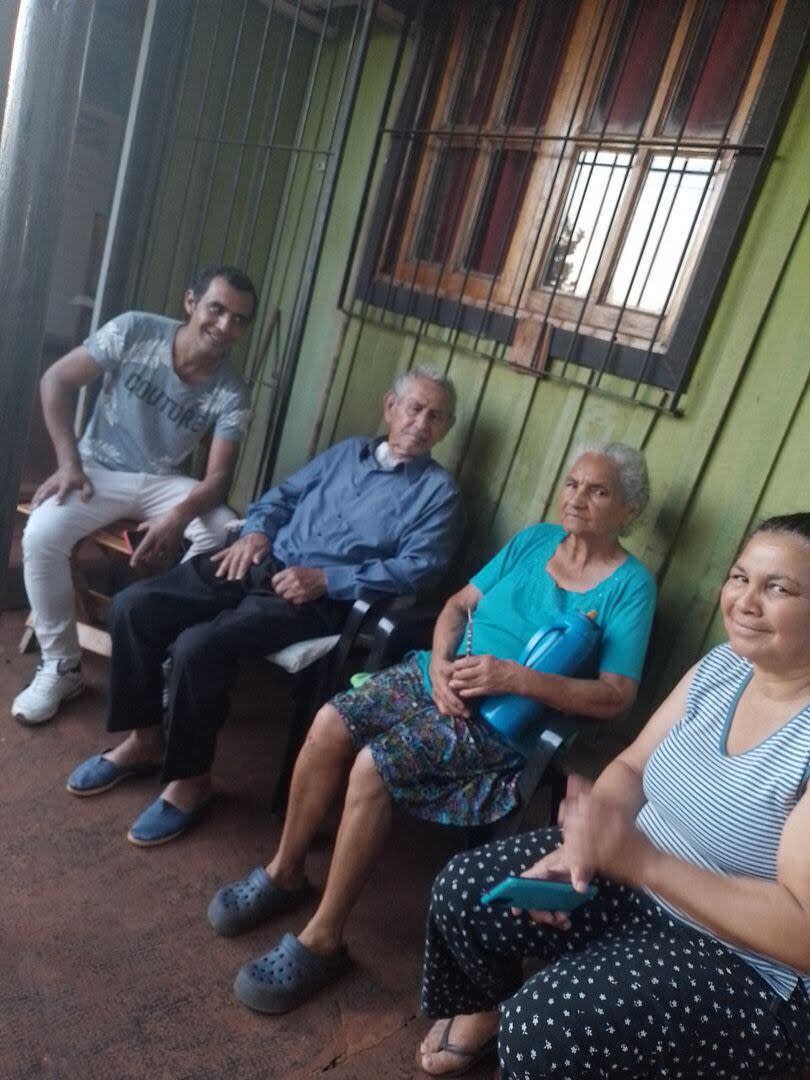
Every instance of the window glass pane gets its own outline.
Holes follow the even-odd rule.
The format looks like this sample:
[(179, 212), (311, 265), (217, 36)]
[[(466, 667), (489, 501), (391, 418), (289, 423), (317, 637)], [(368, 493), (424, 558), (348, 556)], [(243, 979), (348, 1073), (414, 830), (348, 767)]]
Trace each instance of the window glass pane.
[[(401, 166), (390, 213), (390, 221), (380, 262), (380, 270), (385, 273), (392, 273), (399, 254), (408, 216), (412, 211), (411, 202), (427, 139), (421, 132), (429, 127), (435, 110), (442, 79), (445, 75), (452, 36), (456, 23), (447, 17), (435, 25), (431, 40), (432, 48), (426, 67), (426, 78), (420, 81), (421, 100), (414, 102), (413, 124), (418, 134), (410, 135), (393, 135), (391, 142), (391, 154), (401, 159)], [(452, 13), (448, 7), (447, 15)]]
[(635, 209), (630, 227), (608, 289), (607, 302), (657, 314), (663, 313), (680, 268), (695, 236), (707, 202), (706, 196), (713, 178), (713, 159), (656, 155), (652, 160)]
[(413, 254), (417, 260), (444, 264), (451, 250), (461, 215), (461, 211), (475, 156), (474, 150), (466, 148), (441, 150), (431, 184), (430, 191)]
[(514, 9), (511, 4), (497, 3), (478, 3), (471, 11), (466, 36), (466, 45), (461, 71), (449, 117), (451, 124), (481, 124), (487, 117), (503, 60), (508, 39), (514, 17)]
[(508, 150), (499, 154), (491, 167), (467, 260), (466, 268), (485, 274), (496, 274), (500, 271), (512, 237), (529, 172), (531, 156), (528, 152)]
[(586, 296), (590, 290), (608, 233), (621, 197), (633, 156), (627, 153), (580, 151), (557, 232), (539, 284), (579, 296)]
[(589, 131), (616, 133), (637, 133), (643, 125), (655, 93), (679, 18), (682, 4), (671, 0), (631, 0), (621, 18), (612, 51), (589, 123)]
[(533, 5), (532, 17), (515, 80), (513, 94), (506, 113), (506, 123), (521, 126), (540, 127), (545, 121), (559, 74), (561, 63), (566, 51), (570, 31), (579, 4), (570, 0), (547, 0), (546, 3)]
[(710, 0), (702, 7), (701, 18), (663, 131), (673, 136), (683, 129), (687, 136), (718, 136), (727, 128), (744, 85), (772, 4), (758, 0)]

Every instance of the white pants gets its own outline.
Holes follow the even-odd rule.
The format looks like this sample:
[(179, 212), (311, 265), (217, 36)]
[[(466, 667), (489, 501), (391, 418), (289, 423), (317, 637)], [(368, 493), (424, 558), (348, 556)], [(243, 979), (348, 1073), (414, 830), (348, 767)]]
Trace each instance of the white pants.
[[(101, 467), (84, 465), (83, 469), (93, 486), (95, 494), (85, 503), (77, 492), (72, 492), (61, 506), (51, 497), (34, 510), (27, 523), (22, 539), (25, 583), (35, 631), (44, 659), (78, 661), (80, 653), (76, 623), (74, 593), (69, 562), (72, 549), (80, 539), (122, 517), (140, 521), (161, 516), (183, 499), (197, 482), (193, 478), (110, 471)], [(227, 506), (219, 506), (189, 523), (183, 535), (192, 543), (186, 559), (205, 551), (223, 547), (226, 541), (225, 525), (236, 516)]]

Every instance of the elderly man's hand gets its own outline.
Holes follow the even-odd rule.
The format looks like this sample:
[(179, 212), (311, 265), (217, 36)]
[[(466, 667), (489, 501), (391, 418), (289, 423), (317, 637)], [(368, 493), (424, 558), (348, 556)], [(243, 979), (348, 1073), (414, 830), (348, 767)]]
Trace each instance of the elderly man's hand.
[(437, 656), (433, 653), (430, 664), (429, 673), (431, 682), (433, 699), (441, 715), (462, 717), (467, 718), (470, 714), (469, 709), (457, 694), (451, 689), (450, 682), (455, 662)]
[(216, 578), (224, 578), (230, 581), (238, 581), (243, 579), (252, 565), (258, 565), (267, 554), (270, 547), (270, 542), (264, 533), (253, 532), (241, 537), (227, 548), (211, 556), (211, 561), (218, 564)]
[(321, 569), (295, 566), (286, 568), (274, 574), (271, 580), (272, 587), (278, 596), (292, 604), (297, 605), (306, 603), (325, 595), (327, 590), (327, 584), (326, 573)]

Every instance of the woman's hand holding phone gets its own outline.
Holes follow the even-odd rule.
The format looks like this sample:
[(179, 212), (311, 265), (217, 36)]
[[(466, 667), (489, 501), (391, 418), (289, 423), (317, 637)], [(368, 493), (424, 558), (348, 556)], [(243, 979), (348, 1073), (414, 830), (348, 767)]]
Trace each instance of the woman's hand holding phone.
[[(541, 882), (565, 883), (574, 892), (571, 882), (571, 869), (568, 862), (564, 843), (521, 873), (521, 878)], [(532, 908), (527, 911), (530, 918), (539, 925), (546, 925), (559, 929), (567, 930), (571, 927), (570, 910), (561, 909), (549, 910)], [(517, 914), (522, 909), (513, 909)]]
[(584, 892), (576, 891), (569, 882), (556, 881), (523, 877), (508, 877), (482, 896), (481, 902), (487, 904), (498, 904), (522, 911), (535, 912), (568, 913), (594, 897), (597, 891), (595, 886), (589, 886)]

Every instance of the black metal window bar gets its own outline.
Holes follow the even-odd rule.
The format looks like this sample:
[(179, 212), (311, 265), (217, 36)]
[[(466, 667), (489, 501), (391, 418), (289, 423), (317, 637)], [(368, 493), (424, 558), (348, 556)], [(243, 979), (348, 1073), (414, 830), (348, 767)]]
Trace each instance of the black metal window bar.
[[(657, 409), (676, 412), (712, 308), (803, 55), (808, 29), (808, 5), (752, 0), (584, 0), (423, 4), (410, 72), (396, 109), (392, 101), (380, 128), (342, 293), (344, 311), (392, 327), (491, 360), (503, 359), (542, 378), (561, 380)], [(375, 176), (381, 177), (375, 199), (371, 198)]]
[(147, 238), (131, 292), (136, 303), (173, 311), (191, 269), (204, 263), (227, 262), (245, 268), (263, 289), (246, 368), (263, 420), (254, 491), (264, 490), (271, 472), (290, 395), (337, 174), (375, 10), (376, 0), (173, 0), (161, 12), (185, 43), (170, 74), (173, 80), (160, 152), (160, 165), (142, 234)]

